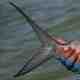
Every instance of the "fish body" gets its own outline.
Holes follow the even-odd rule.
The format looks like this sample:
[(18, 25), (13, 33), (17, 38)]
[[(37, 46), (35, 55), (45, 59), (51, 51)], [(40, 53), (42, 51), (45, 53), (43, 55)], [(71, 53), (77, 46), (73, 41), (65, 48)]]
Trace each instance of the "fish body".
[[(67, 69), (72, 71), (75, 72), (80, 73), (80, 41), (67, 41), (62, 38), (58, 37), (54, 36), (56, 35), (51, 36), (47, 31), (42, 29), (38, 24), (37, 25), (33, 19), (26, 14), (17, 6), (13, 3), (12, 2), (8, 2), (14, 7), (15, 7), (18, 12), (22, 14), (23, 17), (24, 15), (25, 20), (30, 24), (33, 30), (36, 34), (38, 38), (41, 43), (41, 45), (39, 49), (36, 49), (36, 53), (33, 52), (33, 54), (25, 64), (19, 71), (18, 73), (14, 75), (14, 77), (18, 77), (25, 74), (30, 72), (36, 68), (41, 65), (48, 60), (54, 57), (55, 58), (64, 65)], [(54, 46), (54, 45), (56, 45), (55, 49)]]

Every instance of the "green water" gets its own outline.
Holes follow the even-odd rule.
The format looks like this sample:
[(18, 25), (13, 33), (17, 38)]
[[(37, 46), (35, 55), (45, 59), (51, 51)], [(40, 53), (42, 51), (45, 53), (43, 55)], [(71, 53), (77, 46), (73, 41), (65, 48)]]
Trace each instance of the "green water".
[[(33, 52), (32, 49), (34, 49), (40, 46), (40, 43), (35, 34), (32, 30), (30, 26), (31, 25), (28, 25), (24, 19), (14, 8), (9, 5), (7, 0), (1, 0), (0, 3), (0, 80), (65, 80), (69, 77), (75, 76), (75, 74), (67, 70), (66, 69), (66, 68), (54, 59), (50, 60), (43, 65), (36, 69), (31, 72), (33, 73), (30, 73), (15, 79), (13, 76), (23, 65), (25, 63), (29, 56), (31, 56)], [(24, 0), (15, 0), (12, 2), (14, 2), (18, 5), (26, 12), (30, 15), (32, 15), (33, 19), (43, 28), (47, 28), (47, 31), (52, 35), (54, 34), (58, 36), (61, 36), (68, 40), (76, 39), (80, 39), (80, 5), (79, 7), (80, 1), (78, 0), (65, 0), (67, 1), (61, 0)]]

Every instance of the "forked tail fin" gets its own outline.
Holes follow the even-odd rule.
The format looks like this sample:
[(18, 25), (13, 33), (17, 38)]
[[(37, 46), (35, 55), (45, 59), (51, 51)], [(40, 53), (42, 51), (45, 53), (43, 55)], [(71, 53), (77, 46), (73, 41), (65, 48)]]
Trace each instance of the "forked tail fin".
[[(36, 68), (48, 60), (53, 57), (53, 54), (50, 53), (53, 51), (53, 47), (49, 48), (48, 46), (41, 46), (41, 50), (40, 48), (37, 53), (35, 54), (37, 55), (32, 56), (29, 60), (23, 67), (15, 76), (14, 74), (14, 77), (18, 77), (19, 76), (24, 75), (24, 74), (29, 72)], [(52, 36), (48, 34), (48, 32), (39, 27), (39, 25), (34, 22), (36, 21), (33, 20), (26, 14), (17, 6), (13, 3), (11, 2), (9, 2), (12, 6), (16, 8), (24, 17), (28, 23), (32, 26), (32, 28), (36, 33), (36, 34), (39, 39), (41, 43), (45, 45), (46, 44), (48, 44), (48, 40), (51, 44), (51, 41), (55, 42), (57, 44), (63, 45), (66, 43), (63, 43), (64, 41), (65, 40), (61, 41), (59, 40), (61, 39), (54, 37), (56, 36)]]

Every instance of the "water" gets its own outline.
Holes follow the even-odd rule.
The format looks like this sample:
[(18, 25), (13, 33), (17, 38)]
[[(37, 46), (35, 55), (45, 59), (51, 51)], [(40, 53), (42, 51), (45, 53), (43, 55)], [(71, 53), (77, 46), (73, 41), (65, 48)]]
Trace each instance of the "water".
[[(27, 23), (26, 22), (22, 16), (17, 12), (15, 8), (14, 8), (8, 4), (8, 0), (1, 0), (0, 3), (0, 80), (15, 80), (15, 78), (13, 78), (13, 75), (20, 69), (27, 59), (32, 53), (32, 49), (34, 49), (40, 46), (40, 42), (38, 40), (36, 36), (33, 32), (29, 24)], [(43, 28), (48, 28), (47, 30), (49, 31), (51, 35), (54, 33), (57, 35), (64, 37), (64, 38), (69, 40), (74, 39), (80, 39), (80, 7), (79, 5), (80, 1), (78, 0), (65, 0), (67, 1), (61, 0), (16, 0), (12, 1), (14, 2), (19, 6), (26, 12), (31, 16), (32, 16), (35, 21)], [(74, 74), (68, 71), (60, 64), (58, 63), (57, 65), (57, 61), (53, 59), (47, 62), (42, 66), (41, 66), (35, 70), (31, 73), (20, 78), (18, 80), (54, 80), (52, 79), (58, 80), (63, 79), (63, 80), (67, 79), (70, 80)], [(41, 75), (42, 74), (44, 75)]]

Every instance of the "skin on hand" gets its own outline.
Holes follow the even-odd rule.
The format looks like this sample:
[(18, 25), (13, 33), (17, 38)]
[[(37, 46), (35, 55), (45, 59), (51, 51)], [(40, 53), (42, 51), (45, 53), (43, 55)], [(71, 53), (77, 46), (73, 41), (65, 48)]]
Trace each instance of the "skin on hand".
[[(56, 48), (56, 52), (60, 57), (64, 57), (64, 58), (69, 60), (73, 62), (75, 61), (75, 63), (80, 63), (80, 46), (78, 42), (79, 41), (74, 41), (68, 45), (62, 45), (64, 46), (60, 45), (57, 45)], [(76, 58), (76, 62), (75, 60)]]

